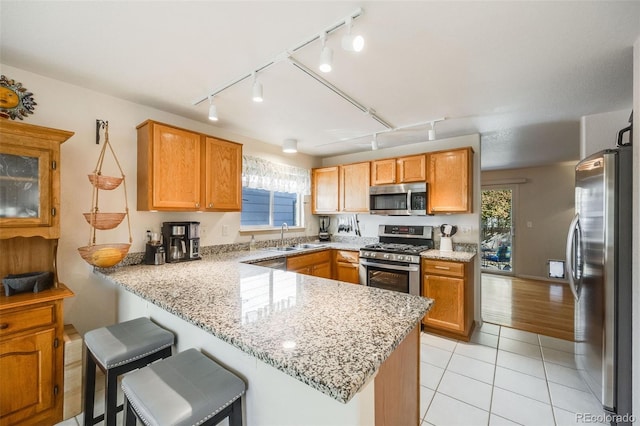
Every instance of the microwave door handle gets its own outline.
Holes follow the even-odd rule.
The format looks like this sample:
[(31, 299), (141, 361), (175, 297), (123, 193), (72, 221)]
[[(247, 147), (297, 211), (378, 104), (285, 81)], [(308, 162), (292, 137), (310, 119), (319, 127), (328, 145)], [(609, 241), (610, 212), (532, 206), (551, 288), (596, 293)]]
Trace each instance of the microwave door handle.
[(407, 214), (410, 215), (412, 214), (411, 204), (411, 200), (412, 192), (409, 188), (409, 190), (407, 190)]

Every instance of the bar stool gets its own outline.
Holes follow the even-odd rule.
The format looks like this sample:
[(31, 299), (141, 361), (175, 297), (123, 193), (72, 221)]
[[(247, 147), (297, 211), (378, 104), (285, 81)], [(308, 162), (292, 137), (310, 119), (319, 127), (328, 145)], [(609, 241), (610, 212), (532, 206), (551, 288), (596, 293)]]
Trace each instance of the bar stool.
[[(116, 422), (116, 415), (124, 406), (117, 406), (118, 376), (128, 372), (145, 366), (157, 360), (171, 356), (171, 346), (174, 341), (174, 334), (157, 325), (147, 318), (142, 317), (136, 319), (100, 328), (85, 333), (85, 342), (87, 350), (85, 380), (84, 425), (89, 426), (105, 420), (105, 426), (114, 426)], [(94, 413), (95, 383), (96, 365), (105, 375), (105, 413), (95, 418)]]
[(242, 426), (242, 397), (247, 389), (244, 381), (228, 370), (195, 349), (190, 349), (148, 366), (125, 376), (121, 382), (125, 398), (125, 414), (124, 425), (135, 426), (137, 418), (147, 425), (215, 425), (228, 416), (230, 426)]

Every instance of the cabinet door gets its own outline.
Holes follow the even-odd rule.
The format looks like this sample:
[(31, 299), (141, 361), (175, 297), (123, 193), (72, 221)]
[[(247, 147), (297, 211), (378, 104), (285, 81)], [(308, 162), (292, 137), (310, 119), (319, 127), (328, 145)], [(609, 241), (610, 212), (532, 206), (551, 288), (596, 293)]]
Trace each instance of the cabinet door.
[(335, 279), (341, 281), (347, 282), (355, 284), (359, 284), (359, 265), (357, 264), (342, 262), (336, 262), (336, 272)]
[(2, 144), (0, 155), (0, 227), (27, 227), (50, 226), (52, 217), (51, 192), (52, 152), (47, 149)]
[(313, 265), (312, 270), (312, 275), (318, 277), (330, 279), (332, 278), (331, 267), (331, 263), (329, 262), (326, 262), (322, 263)]
[(201, 138), (199, 134), (159, 124), (153, 124), (152, 159), (152, 209), (196, 210), (200, 208), (201, 186), (201, 154), (200, 150)]
[[(0, 343), (0, 370), (2, 377), (2, 385), (0, 385), (0, 424), (18, 424), (36, 416), (42, 419), (46, 412), (55, 408), (54, 385), (54, 373), (56, 369), (54, 362), (54, 347), (55, 329), (51, 328), (25, 336), (3, 339)], [(60, 395), (63, 389), (59, 389)]]
[(432, 214), (443, 213), (472, 213), (472, 178), (473, 174), (472, 167), (472, 158), (473, 152), (471, 148), (464, 148), (459, 150), (437, 152), (428, 154), (427, 174), (428, 190), (428, 213)]
[(312, 211), (314, 214), (325, 213), (337, 213), (339, 210), (338, 196), (339, 186), (339, 166), (322, 168), (312, 170)]
[(347, 212), (369, 212), (369, 197), (370, 175), (370, 162), (359, 163), (340, 166), (340, 211)]
[(372, 161), (371, 164), (371, 185), (376, 185), (391, 184), (396, 183), (396, 158), (387, 159)]
[(242, 206), (242, 186), (241, 182), (242, 164), (242, 145), (213, 138), (207, 137), (205, 141), (204, 168), (205, 173), (204, 186), (205, 193), (204, 198), (204, 208), (213, 211), (240, 211)]
[(425, 155), (419, 155), (415, 156), (397, 158), (397, 179), (398, 183), (421, 182), (426, 182), (426, 176)]
[(423, 322), (428, 325), (443, 329), (457, 331), (464, 331), (464, 280), (459, 278), (455, 278), (432, 275), (423, 275), (423, 283), (422, 296), (434, 299), (435, 302), (431, 309), (424, 318)]

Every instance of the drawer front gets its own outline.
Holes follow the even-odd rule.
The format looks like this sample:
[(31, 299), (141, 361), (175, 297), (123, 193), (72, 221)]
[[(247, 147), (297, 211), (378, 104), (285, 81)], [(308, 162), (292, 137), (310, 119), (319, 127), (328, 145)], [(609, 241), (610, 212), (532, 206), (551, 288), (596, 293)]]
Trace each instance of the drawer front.
[(319, 252), (288, 257), (287, 260), (287, 269), (292, 270), (301, 268), (319, 263), (330, 262), (330, 250), (324, 250)]
[(355, 251), (337, 250), (336, 253), (336, 261), (339, 262), (354, 263), (358, 263), (359, 261), (359, 252)]
[(459, 277), (464, 277), (464, 272), (465, 268), (463, 263), (446, 261), (436, 260), (423, 260), (422, 269), (423, 267), (422, 273), (427, 274), (448, 276)]
[(25, 308), (18, 310), (13, 310), (9, 312), (0, 314), (0, 336), (2, 336), (38, 327), (54, 324), (55, 320), (55, 308), (53, 304), (30, 308)]

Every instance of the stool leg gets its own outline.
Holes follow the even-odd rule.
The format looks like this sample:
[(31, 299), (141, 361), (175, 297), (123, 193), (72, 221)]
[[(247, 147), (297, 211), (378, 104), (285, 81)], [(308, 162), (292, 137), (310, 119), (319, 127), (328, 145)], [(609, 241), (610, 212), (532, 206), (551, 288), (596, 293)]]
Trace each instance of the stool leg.
[(243, 423), (242, 418), (242, 397), (238, 398), (232, 403), (231, 412), (229, 416), (229, 426), (242, 426)]
[(94, 410), (95, 388), (96, 364), (91, 353), (87, 347), (86, 352), (86, 362), (85, 379), (84, 424), (86, 426), (91, 426), (94, 424), (93, 419)]
[(118, 375), (117, 369), (107, 369), (106, 377), (105, 402), (105, 426), (116, 426), (116, 415), (118, 411), (117, 404)]
[(136, 426), (137, 421), (137, 417), (134, 412), (132, 407), (128, 399), (125, 394), (124, 405), (124, 426)]

